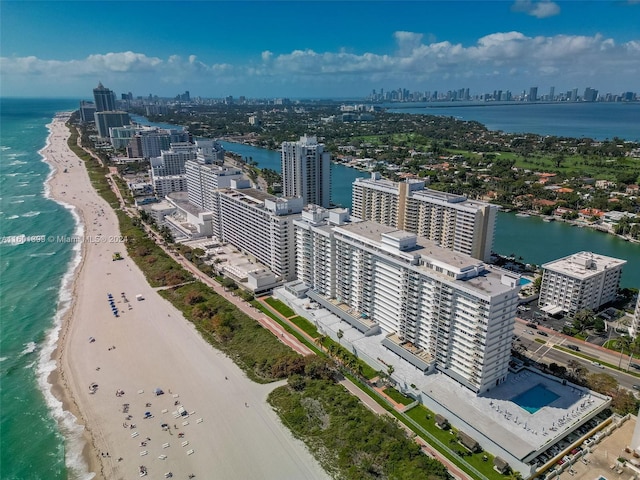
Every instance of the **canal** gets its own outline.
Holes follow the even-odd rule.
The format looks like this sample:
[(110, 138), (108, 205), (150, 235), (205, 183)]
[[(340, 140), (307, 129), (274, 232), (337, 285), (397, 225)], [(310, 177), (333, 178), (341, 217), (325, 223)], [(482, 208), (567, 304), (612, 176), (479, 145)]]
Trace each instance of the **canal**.
[[(539, 217), (518, 217), (512, 213), (499, 212), (494, 241), (494, 251), (504, 255), (513, 255), (517, 258), (522, 257), (522, 262), (539, 265), (584, 250), (627, 260), (623, 273), (621, 287), (640, 288), (640, 244), (634, 244), (613, 236), (587, 228), (574, 227), (563, 222), (545, 222)], [(342, 206), (351, 207), (351, 185), (356, 178), (368, 176), (370, 174), (339, 164), (331, 164), (331, 198), (333, 203)], [(221, 141), (226, 150), (254, 160), (260, 168), (267, 168), (280, 172), (281, 168), (279, 152), (237, 143)]]

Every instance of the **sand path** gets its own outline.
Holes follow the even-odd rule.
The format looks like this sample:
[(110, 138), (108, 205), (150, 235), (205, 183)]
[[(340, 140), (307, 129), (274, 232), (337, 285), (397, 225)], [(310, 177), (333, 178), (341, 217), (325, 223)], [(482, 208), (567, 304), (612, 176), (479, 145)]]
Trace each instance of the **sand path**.
[[(324, 479), (328, 477), (301, 442), (293, 438), (266, 402), (266, 396), (276, 385), (260, 385), (252, 382), (224, 355), (207, 344), (181, 314), (148, 285), (143, 275), (128, 256), (120, 238), (115, 214), (92, 188), (83, 165), (65, 144), (69, 134), (63, 119), (56, 119), (51, 126), (50, 144), (43, 153), (57, 171), (50, 183), (52, 197), (75, 206), (84, 224), (83, 258), (74, 287), (74, 304), (64, 324), (58, 351), (60, 372), (57, 382), (66, 407), (75, 413), (89, 431), (86, 455), (98, 477), (112, 479), (137, 478), (143, 464), (150, 478), (164, 478), (169, 471), (176, 478), (188, 478), (189, 473), (200, 479)], [(174, 418), (179, 405), (191, 414), (187, 417)], [(107, 294), (112, 294), (118, 317), (113, 314)], [(113, 252), (120, 252), (125, 259), (113, 262)], [(159, 396), (153, 394), (157, 386), (166, 392)], [(95, 383), (97, 387), (93, 394), (88, 387)], [(144, 419), (145, 412), (150, 412), (152, 418)], [(136, 301), (137, 294), (143, 295), (144, 300)]]

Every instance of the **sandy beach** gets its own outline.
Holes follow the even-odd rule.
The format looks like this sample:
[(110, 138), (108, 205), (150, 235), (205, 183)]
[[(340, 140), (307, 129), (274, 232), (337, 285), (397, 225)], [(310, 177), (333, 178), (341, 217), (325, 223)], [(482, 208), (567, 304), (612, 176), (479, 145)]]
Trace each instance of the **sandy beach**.
[[(232, 361), (204, 341), (189, 322), (151, 287), (128, 255), (120, 237), (115, 214), (93, 189), (83, 164), (67, 147), (68, 130), (61, 117), (52, 122), (49, 144), (42, 153), (56, 170), (49, 183), (52, 197), (74, 206), (84, 226), (81, 263), (75, 276), (72, 306), (64, 321), (56, 354), (58, 369), (51, 379), (55, 393), (86, 429), (87, 446), (84, 453), (90, 469), (100, 479), (131, 479), (146, 474), (149, 478), (210, 479), (324, 479), (329, 478), (301, 442), (293, 438), (266, 402), (266, 395), (279, 384), (260, 385), (250, 381)], [(114, 261), (111, 256), (118, 251), (124, 259)], [(164, 394), (155, 395), (158, 387)]]

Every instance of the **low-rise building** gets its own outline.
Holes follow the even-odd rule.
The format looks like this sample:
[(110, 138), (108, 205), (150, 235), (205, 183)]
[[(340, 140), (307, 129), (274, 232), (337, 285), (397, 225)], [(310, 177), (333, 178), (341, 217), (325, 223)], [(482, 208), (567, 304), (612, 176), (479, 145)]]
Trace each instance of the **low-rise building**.
[(543, 274), (538, 304), (542, 310), (552, 315), (562, 313), (573, 316), (579, 311), (587, 309), (594, 310), (615, 299), (618, 290), (623, 267), (627, 262), (623, 260), (583, 251), (542, 265)]

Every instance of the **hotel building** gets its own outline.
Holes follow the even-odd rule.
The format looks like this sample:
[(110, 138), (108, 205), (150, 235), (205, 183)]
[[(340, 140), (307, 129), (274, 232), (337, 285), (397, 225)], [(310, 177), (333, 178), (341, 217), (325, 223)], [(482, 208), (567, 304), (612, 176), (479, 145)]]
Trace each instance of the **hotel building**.
[(328, 207), (330, 203), (330, 154), (324, 151), (324, 144), (318, 144), (316, 136), (304, 136), (297, 142), (283, 142), (281, 149), (281, 158), (283, 193), (284, 197), (302, 197), (304, 205), (313, 204)]
[(217, 206), (212, 212), (213, 235), (217, 236), (221, 241), (226, 242), (251, 255), (268, 268), (282, 281), (290, 281), (295, 279), (295, 253), (293, 219), (299, 218), (303, 204), (301, 198), (279, 198), (256, 189), (248, 188), (249, 180), (232, 180), (232, 185), (236, 188), (221, 189), (214, 192), (214, 202)]
[(162, 151), (160, 157), (151, 159), (151, 177), (154, 190), (158, 197), (164, 197), (169, 193), (187, 190), (186, 161), (197, 159), (197, 147), (191, 143), (186, 142), (182, 143), (172, 143), (170, 149)]
[(514, 321), (518, 302), (519, 279), (511, 273), (485, 266), (483, 262), (466, 255), (438, 247), (435, 243), (408, 232), (368, 221), (347, 222), (345, 212), (331, 212), (309, 206), (299, 220), (294, 220), (297, 252), (297, 275), (311, 290), (307, 295), (367, 335), (375, 333), (376, 326), (387, 334), (382, 344), (424, 372), (438, 370), (479, 394), (503, 382), (508, 374)]
[(542, 265), (543, 273), (538, 304), (542, 310), (552, 315), (562, 312), (573, 317), (578, 311), (586, 309), (595, 310), (604, 304), (615, 299), (618, 289), (623, 266), (627, 261), (584, 251)]
[(403, 182), (394, 182), (381, 178), (380, 173), (373, 173), (371, 177), (356, 179), (353, 184), (353, 199), (352, 216), (364, 220), (369, 220), (410, 232), (433, 241), (445, 249), (466, 254), (483, 261), (489, 261), (492, 247), (498, 206), (478, 201), (470, 200), (463, 196), (427, 189), (424, 182), (420, 180), (410, 180)]
[(190, 203), (195, 206), (204, 211), (211, 211), (217, 208), (215, 190), (223, 188), (227, 188), (231, 187), (231, 181), (242, 179), (243, 175), (241, 169), (204, 163), (200, 157), (195, 160), (189, 160), (185, 163), (188, 198)]

